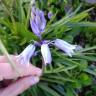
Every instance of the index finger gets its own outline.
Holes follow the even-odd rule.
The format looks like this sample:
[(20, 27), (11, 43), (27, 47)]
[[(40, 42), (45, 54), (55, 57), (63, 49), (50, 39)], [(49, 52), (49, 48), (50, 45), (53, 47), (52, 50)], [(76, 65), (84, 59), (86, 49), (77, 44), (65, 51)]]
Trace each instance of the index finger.
[(18, 68), (20, 74), (17, 75), (17, 72), (13, 69), (9, 63), (0, 63), (0, 76), (1, 80), (6, 79), (12, 79), (25, 76), (41, 76), (42, 74), (42, 70), (41, 69), (34, 66), (30, 64), (27, 66), (19, 64), (17, 64), (17, 68)]
[(17, 62), (16, 58), (17, 60), (16, 56), (12, 55), (10, 55), (11, 57), (14, 61), (16, 65), (16, 66), (20, 72), (18, 73), (20, 73), (18, 77), (16, 70), (13, 70), (11, 66), (8, 62), (5, 56), (0, 56), (0, 80), (7, 79), (11, 79), (19, 77), (21, 77), (29, 75), (31, 75), (35, 76), (33, 75), (40, 76), (42, 75), (42, 70), (41, 69), (34, 66), (30, 63), (27, 67), (26, 64), (19, 64), (19, 62)]

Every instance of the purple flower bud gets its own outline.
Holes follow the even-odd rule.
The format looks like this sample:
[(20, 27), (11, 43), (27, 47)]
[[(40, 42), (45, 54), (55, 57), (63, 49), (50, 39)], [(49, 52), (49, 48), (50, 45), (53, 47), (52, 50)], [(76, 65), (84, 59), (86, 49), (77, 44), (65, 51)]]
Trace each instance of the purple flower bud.
[(47, 64), (51, 64), (52, 60), (51, 54), (48, 44), (42, 44), (41, 46), (41, 50), (42, 56), (44, 60), (44, 64), (47, 65)]
[(31, 13), (30, 24), (32, 29), (36, 36), (37, 35), (39, 37), (41, 37), (41, 33), (43, 33), (46, 26), (46, 20), (44, 16), (44, 12), (40, 10), (33, 7)]
[(50, 11), (49, 13), (48, 11), (48, 18), (51, 19), (53, 15), (54, 14)]
[(74, 54), (74, 48), (75, 50), (77, 45), (72, 45), (67, 42), (60, 39), (56, 39), (54, 42), (54, 45), (58, 48), (65, 52), (65, 53), (71, 57), (72, 57), (73, 52)]
[(23, 51), (24, 52), (19, 53), (21, 54), (17, 56), (17, 59), (20, 64), (27, 64), (28, 65), (30, 61), (30, 59), (34, 54), (35, 50), (35, 46), (31, 44), (27, 46)]

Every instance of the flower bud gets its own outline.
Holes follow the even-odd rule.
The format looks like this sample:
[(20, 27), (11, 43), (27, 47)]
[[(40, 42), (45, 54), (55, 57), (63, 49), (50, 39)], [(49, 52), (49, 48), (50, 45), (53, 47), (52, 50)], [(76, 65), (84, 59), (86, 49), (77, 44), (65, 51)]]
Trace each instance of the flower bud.
[(58, 48), (65, 52), (65, 53), (71, 57), (72, 57), (73, 52), (74, 54), (74, 48), (75, 50), (77, 45), (73, 45), (68, 43), (68, 42), (65, 41), (60, 39), (56, 39), (54, 42), (54, 45)]
[(48, 44), (42, 44), (41, 46), (41, 50), (42, 56), (44, 60), (44, 64), (46, 65), (47, 64), (51, 64), (52, 60), (51, 54)]

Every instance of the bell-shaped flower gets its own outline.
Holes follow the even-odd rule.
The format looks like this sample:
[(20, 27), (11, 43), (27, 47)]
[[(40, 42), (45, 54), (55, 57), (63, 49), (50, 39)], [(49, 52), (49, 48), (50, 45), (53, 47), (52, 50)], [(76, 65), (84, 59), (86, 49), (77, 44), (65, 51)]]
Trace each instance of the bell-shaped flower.
[(72, 57), (73, 52), (74, 54), (74, 48), (75, 50), (77, 45), (73, 45), (68, 43), (68, 42), (65, 41), (60, 39), (56, 39), (55, 41), (54, 39), (54, 45), (58, 48), (65, 52), (65, 53), (71, 57)]
[(52, 60), (51, 54), (48, 44), (42, 44), (41, 47), (41, 52), (44, 62), (45, 65), (50, 64), (51, 64)]
[(44, 16), (44, 12), (40, 10), (35, 8), (34, 6), (31, 11), (31, 15), (30, 22), (31, 27), (35, 35), (38, 35), (36, 36), (41, 37), (42, 32), (43, 33), (46, 26), (46, 20)]
[(23, 51), (23, 52), (20, 53), (17, 57), (17, 61), (21, 64), (27, 64), (28, 65), (30, 61), (30, 59), (34, 54), (35, 50), (35, 46), (31, 44), (27, 46)]

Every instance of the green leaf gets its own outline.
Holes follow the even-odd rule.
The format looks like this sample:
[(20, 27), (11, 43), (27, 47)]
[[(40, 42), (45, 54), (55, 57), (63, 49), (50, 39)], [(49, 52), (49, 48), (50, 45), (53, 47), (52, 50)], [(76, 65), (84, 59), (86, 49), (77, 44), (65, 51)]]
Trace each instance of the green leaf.
[(81, 52), (79, 53), (84, 52), (96, 49), (96, 46), (92, 46), (94, 47), (83, 48), (82, 50), (78, 51), (78, 53)]
[(43, 84), (39, 84), (39, 87), (43, 90), (49, 93), (53, 96), (60, 96), (57, 92), (47, 86)]
[(17, 10), (18, 18), (21, 23), (26, 23), (24, 22), (25, 20), (25, 14), (23, 6), (23, 1), (21, 0), (16, 0), (16, 8)]
[(92, 70), (88, 68), (86, 69), (83, 70), (83, 71), (95, 76), (96, 76), (96, 71)]
[(69, 22), (65, 25), (72, 27), (94, 27), (95, 28), (96, 27), (96, 23), (94, 22), (84, 21), (80, 22), (82, 21), (78, 22)]
[(66, 96), (74, 96), (74, 95), (73, 91), (69, 88), (67, 88)]
[(18, 35), (21, 35), (24, 39), (25, 37), (28, 42), (32, 40), (38, 40), (38, 38), (32, 33), (34, 32), (29, 31), (24, 24), (17, 22), (19, 23), (16, 23), (18, 31)]
[(81, 55), (77, 55), (76, 58), (82, 59), (90, 61), (96, 61), (96, 57), (94, 56), (89, 56)]
[(79, 79), (81, 83), (82, 84), (86, 86), (91, 85), (92, 84), (92, 80), (91, 76), (87, 75), (89, 74), (83, 73), (81, 75), (80, 73)]

